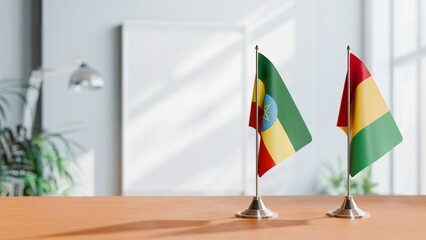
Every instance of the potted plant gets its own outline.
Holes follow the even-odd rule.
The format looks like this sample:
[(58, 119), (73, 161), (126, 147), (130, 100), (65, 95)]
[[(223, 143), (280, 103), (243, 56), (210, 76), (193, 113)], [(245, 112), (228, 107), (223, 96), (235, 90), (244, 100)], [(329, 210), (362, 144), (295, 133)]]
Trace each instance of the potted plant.
[(20, 98), (25, 105), (26, 101), (24, 92), (32, 86), (21, 81), (13, 80), (0, 80), (0, 194), (4, 196), (30, 196), (53, 195), (67, 195), (75, 184), (74, 174), (72, 169), (76, 166), (74, 148), (81, 148), (81, 146), (64, 135), (73, 130), (64, 130), (56, 132), (43, 130), (39, 131), (34, 131), (34, 135), (27, 134), (27, 131), (33, 131), (33, 129), (27, 129), (19, 124), (15, 130), (4, 126), (4, 121), (7, 117), (7, 110), (10, 110), (10, 105), (9, 96)]
[[(324, 163), (324, 168), (326, 171), (324, 175), (320, 176), (321, 186), (319, 193), (324, 194), (338, 195), (342, 195), (346, 194), (346, 187), (347, 171), (343, 165), (342, 157), (337, 157), (337, 161), (328, 161)], [(372, 170), (370, 166), (363, 171), (352, 178), (350, 184), (351, 192), (356, 195), (367, 195), (376, 194), (375, 189), (379, 183), (374, 182), (372, 178)]]

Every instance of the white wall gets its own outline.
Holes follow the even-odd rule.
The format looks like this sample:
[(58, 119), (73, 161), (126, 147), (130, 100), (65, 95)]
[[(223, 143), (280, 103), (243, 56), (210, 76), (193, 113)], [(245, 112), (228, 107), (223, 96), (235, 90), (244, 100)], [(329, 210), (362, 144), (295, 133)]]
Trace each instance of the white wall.
[[(67, 75), (45, 81), (43, 100), (43, 126), (49, 127), (72, 121), (79, 121), (88, 126), (88, 130), (74, 135), (76, 140), (93, 151), (95, 158), (94, 174), (96, 195), (112, 195), (119, 194), (120, 178), (120, 84), (121, 78), (120, 61), (120, 25), (126, 20), (183, 21), (212, 22), (247, 24), (251, 37), (248, 45), (253, 46), (257, 43), (262, 47), (263, 53), (271, 59), (280, 71), (313, 136), (313, 142), (290, 159), (271, 170), (261, 181), (261, 194), (313, 194), (317, 184), (321, 163), (324, 159), (334, 159), (336, 155), (345, 156), (345, 136), (335, 127), (346, 68), (346, 47), (349, 43), (356, 54), (362, 57), (363, 50), (362, 37), (362, 1), (355, 0), (347, 1), (332, 0), (266, 1), (255, 0), (245, 1), (207, 1), (185, 0), (178, 1), (100, 0), (44, 0), (43, 5), (43, 65), (55, 67), (69, 65), (79, 56), (102, 73), (106, 81), (106, 87), (100, 92), (84, 92), (77, 94), (67, 91)], [(249, 57), (254, 54), (251, 46), (248, 50)], [(267, 46), (278, 46), (271, 49)], [(252, 76), (247, 81), (252, 82)]]
[[(424, 48), (422, 44), (421, 27), (426, 25), (421, 23), (421, 16), (425, 16), (426, 8), (426, 2), (421, 0), (415, 1), (402, 1), (379, 0), (366, 2), (366, 27), (365, 37), (366, 41), (366, 59), (371, 72), (375, 79), (390, 108), (403, 137), (402, 143), (395, 147), (391, 154), (387, 154), (373, 166), (374, 179), (379, 183), (378, 192), (382, 194), (394, 194), (398, 195), (405, 194), (426, 194), (426, 166), (423, 161), (425, 155), (424, 146), (426, 135), (423, 120), (426, 115), (424, 108), (426, 103), (423, 94), (426, 89), (422, 72), (426, 72), (426, 66), (421, 67), (421, 58), (426, 59)], [(424, 8), (416, 6), (420, 3)]]
[[(314, 120), (316, 127), (315, 140), (318, 147), (318, 153), (316, 157), (319, 161), (330, 160), (335, 161), (339, 155), (342, 158), (344, 166), (346, 166), (346, 134), (336, 127), (338, 114), (346, 71), (347, 57), (346, 52), (346, 48), (349, 44), (352, 52), (362, 59), (364, 55), (363, 33), (363, 1), (333, 1), (325, 0), (318, 4), (318, 25), (316, 29), (316, 34), (317, 38), (315, 47), (317, 54), (315, 62), (315, 92), (317, 93), (315, 101), (316, 116)], [(318, 168), (319, 164), (313, 167)]]
[[(27, 79), (31, 70), (31, 47), (30, 14), (30, 0), (1, 0), (0, 3), (0, 79), (4, 78)], [(22, 104), (19, 100), (10, 98), (12, 105), (9, 111), (7, 125), (14, 128), (17, 123), (20, 123), (22, 112)]]
[[(365, 61), (376, 82), (380, 88), (382, 94), (392, 111), (391, 101), (392, 97), (391, 88), (392, 71), (391, 62), (391, 55), (390, 51), (391, 47), (391, 41), (390, 18), (391, 8), (389, 0), (367, 1), (364, 9), (366, 10), (365, 15), (367, 24), (365, 24), (365, 32), (364, 36), (365, 40)], [(393, 194), (392, 172), (391, 165), (392, 163), (391, 154), (387, 154), (373, 165), (373, 180), (379, 183), (377, 190), (379, 194)]]

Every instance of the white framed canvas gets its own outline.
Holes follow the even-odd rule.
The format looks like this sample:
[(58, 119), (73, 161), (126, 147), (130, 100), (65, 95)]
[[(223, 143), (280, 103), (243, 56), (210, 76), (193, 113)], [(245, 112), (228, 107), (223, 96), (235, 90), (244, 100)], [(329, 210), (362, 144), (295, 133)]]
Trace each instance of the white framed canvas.
[(122, 27), (122, 157), (122, 195), (238, 195), (244, 193), (246, 139), (249, 99), (247, 91), (252, 83), (246, 73), (246, 41), (244, 28), (232, 25), (204, 23), (195, 23), (141, 22), (125, 22)]

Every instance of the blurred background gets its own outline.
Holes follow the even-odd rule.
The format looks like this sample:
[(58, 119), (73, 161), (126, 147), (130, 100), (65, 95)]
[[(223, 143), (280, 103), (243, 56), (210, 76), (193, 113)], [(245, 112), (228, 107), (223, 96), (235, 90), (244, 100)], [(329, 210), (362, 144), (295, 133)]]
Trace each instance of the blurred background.
[[(340, 194), (344, 192), (346, 161), (346, 136), (336, 125), (346, 70), (346, 46), (350, 45), (353, 53), (363, 60), (375, 79), (392, 112), (404, 138), (403, 142), (352, 181), (354, 192), (360, 194), (426, 194), (425, 136), (426, 88), (426, 2), (421, 0), (269, 0), (197, 1), (193, 0), (159, 1), (137, 0), (0, 0), (0, 109), (2, 117), (1, 128), (1, 179), (2, 195), (254, 195), (255, 161), (255, 131), (247, 126), (255, 69), (255, 44), (274, 63), (293, 97), (313, 137), (313, 141), (294, 155), (269, 171), (260, 180), (260, 195), (275, 195)], [(76, 59), (81, 59), (105, 82), (101, 89), (75, 91), (69, 87)], [(32, 126), (26, 128), (26, 114), (31, 117)], [(30, 75), (43, 83), (34, 87)]]

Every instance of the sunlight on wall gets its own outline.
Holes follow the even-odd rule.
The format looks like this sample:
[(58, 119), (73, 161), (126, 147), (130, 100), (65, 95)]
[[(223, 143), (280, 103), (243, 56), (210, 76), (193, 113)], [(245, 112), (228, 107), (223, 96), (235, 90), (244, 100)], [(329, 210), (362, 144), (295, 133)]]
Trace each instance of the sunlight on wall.
[[(125, 81), (124, 87), (124, 102), (123, 181), (122, 186), (124, 195), (237, 194), (250, 195), (254, 193), (255, 147), (255, 131), (247, 126), (255, 68), (255, 55), (254, 46), (258, 44), (261, 52), (272, 61), (282, 76), (312, 134), (327, 132), (327, 136), (320, 140), (317, 135), (311, 144), (271, 170), (261, 179), (260, 190), (262, 194), (313, 194), (318, 183), (318, 178), (322, 161), (340, 154), (346, 148), (340, 147), (341, 132), (334, 126), (341, 92), (341, 88), (330, 94), (321, 93), (341, 85), (345, 67), (344, 52), (348, 40), (353, 41), (356, 48), (362, 49), (358, 17), (361, 7), (357, 2), (351, 1), (354, 16), (347, 21), (335, 22), (345, 15), (336, 10), (347, 8), (348, 4), (335, 1), (324, 6), (313, 0), (295, 1), (291, 0), (253, 1), (244, 4), (244, 11), (236, 12), (232, 9), (226, 9), (223, 17), (210, 17), (217, 21), (169, 22), (144, 21), (138, 32), (136, 26), (123, 26), (132, 35), (124, 35), (123, 43), (132, 47), (123, 49), (123, 73)], [(322, 115), (331, 116), (332, 120), (324, 120)], [(341, 51), (335, 45), (342, 45)], [(347, 29), (349, 24), (355, 29)]]
[(373, 1), (368, 3), (369, 9), (367, 18), (371, 25), (367, 30), (368, 53), (368, 59), (374, 63), (371, 71), (380, 73), (376, 77), (384, 88), (386, 97), (389, 101), (392, 112), (403, 136), (403, 142), (393, 149), (392, 153), (385, 155), (384, 160), (374, 166), (375, 181), (379, 182), (379, 194), (426, 194), (426, 180), (423, 176), (426, 169), (422, 163), (425, 156), (424, 145), (426, 140), (424, 126), (425, 112), (424, 108), (426, 101), (423, 95), (426, 86), (423, 82), (425, 78), (422, 74), (422, 58), (426, 53), (422, 46), (425, 32), (424, 27), (425, 18), (423, 12), (426, 11), (425, 2), (421, 0), (383, 0), (379, 2)]
[(262, 2), (254, 12), (250, 14), (239, 22), (244, 25), (248, 28), (248, 31), (252, 32), (260, 28), (265, 27), (268, 23), (277, 19), (284, 15), (288, 15), (288, 11), (294, 8), (295, 3), (294, 0), (290, 0), (286, 1), (266, 1)]
[[(190, 26), (178, 29), (170, 26), (158, 29), (155, 38), (149, 39), (143, 34), (144, 29), (128, 40), (132, 50), (129, 56), (129, 98), (127, 142), (128, 155), (124, 167), (125, 180), (124, 187), (124, 194), (210, 194), (241, 194), (242, 168), (242, 143), (241, 139), (242, 127), (242, 72), (243, 68), (242, 53), (242, 33), (238, 31), (221, 30)], [(169, 48), (170, 57), (157, 56), (157, 53), (165, 49)], [(139, 43), (142, 37), (150, 49), (142, 48)], [(145, 95), (146, 85), (153, 86)], [(172, 50), (170, 46), (180, 46)], [(144, 98), (138, 97), (142, 95), (148, 96)], [(161, 69), (155, 68), (162, 65)]]
[(417, 0), (394, 0), (394, 22), (395, 26), (394, 37), (394, 57), (399, 57), (412, 52), (416, 50), (417, 46), (418, 27), (417, 14)]
[[(215, 33), (199, 46), (188, 51), (187, 56), (180, 60), (174, 68), (172, 72), (172, 78), (178, 79), (189, 75), (193, 72), (196, 71), (204, 65), (208, 63), (213, 57), (225, 51), (229, 51), (229, 46), (235, 46), (242, 45), (242, 37), (241, 33), (236, 33), (232, 31), (229, 32)], [(218, 25), (218, 31), (224, 31), (220, 28), (226, 28), (226, 26), (222, 26)], [(241, 31), (243, 30), (241, 27)]]
[[(277, 67), (282, 67), (289, 63), (294, 57), (296, 49), (296, 37), (295, 39), (296, 31), (296, 23), (295, 19), (290, 19), (275, 28), (263, 36), (260, 36), (258, 42), (264, 47), (263, 51), (267, 53), (268, 58), (272, 60)], [(272, 48), (271, 46), (280, 46), (276, 48)], [(288, 68), (283, 70), (289, 70)], [(271, 50), (274, 49), (275, 51)]]
[(403, 141), (394, 153), (395, 157), (395, 166), (394, 170), (395, 178), (395, 183), (394, 190), (395, 194), (417, 194), (417, 171), (412, 171), (417, 169), (418, 150), (418, 130), (417, 126), (418, 116), (418, 110), (417, 82), (417, 67), (415, 63), (409, 63), (395, 69), (394, 92), (394, 110), (395, 120), (398, 124), (400, 130), (403, 137)]
[[(239, 194), (252, 192), (254, 154), (251, 154), (254, 149), (245, 150), (248, 143), (254, 143), (254, 133), (247, 127), (248, 111), (251, 99), (252, 76), (255, 70), (253, 45), (258, 44), (266, 47), (262, 51), (280, 68), (287, 65), (295, 54), (296, 21), (287, 13), (295, 5), (292, 0), (280, 5), (281, 1), (273, 1), (259, 8), (242, 21), (247, 23), (246, 27), (221, 24), (211, 24), (201, 28), (194, 24), (182, 25), (173, 25), (142, 26), (139, 31), (130, 30), (128, 41), (131, 51), (127, 51), (128, 57), (126, 73), (129, 79), (128, 92), (128, 126), (125, 136), (127, 157), (123, 165), (124, 182), (123, 187), (123, 194)], [(273, 23), (273, 28), (264, 27)], [(275, 183), (269, 184), (272, 190)]]

